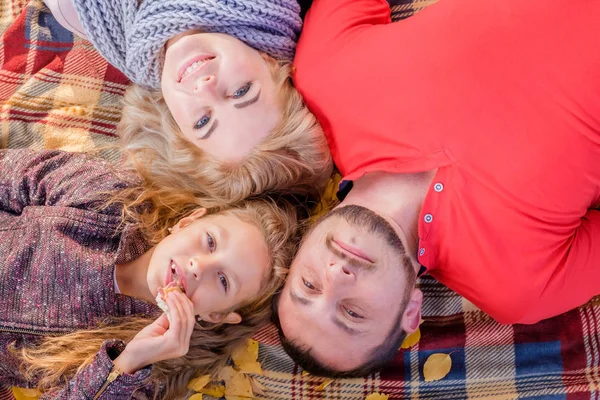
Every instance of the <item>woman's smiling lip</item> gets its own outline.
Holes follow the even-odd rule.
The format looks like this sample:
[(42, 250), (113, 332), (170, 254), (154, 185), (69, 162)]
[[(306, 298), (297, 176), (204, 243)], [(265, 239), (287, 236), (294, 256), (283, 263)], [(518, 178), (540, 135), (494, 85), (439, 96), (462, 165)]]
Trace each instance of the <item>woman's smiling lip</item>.
[(356, 257), (368, 262), (372, 264), (374, 263), (372, 259), (371, 259), (361, 250), (355, 247), (349, 245), (343, 242), (342, 242), (335, 239), (332, 241), (345, 251), (355, 256)]
[[(204, 68), (207, 64), (215, 58), (215, 56), (207, 54), (202, 54), (193, 57), (184, 63), (180, 68), (178, 72), (177, 79), (178, 82), (182, 82), (188, 78)], [(184, 77), (186, 70), (196, 62), (206, 60), (195, 70), (189, 74)]]

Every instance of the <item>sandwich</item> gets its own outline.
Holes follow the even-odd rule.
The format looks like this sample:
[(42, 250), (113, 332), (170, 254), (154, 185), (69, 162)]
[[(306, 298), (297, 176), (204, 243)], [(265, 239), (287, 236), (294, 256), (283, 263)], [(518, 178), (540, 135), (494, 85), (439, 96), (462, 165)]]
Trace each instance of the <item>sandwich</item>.
[(156, 303), (159, 308), (169, 316), (169, 308), (166, 302), (169, 293), (177, 291), (183, 294), (183, 292), (177, 281), (171, 281), (168, 285), (164, 287), (159, 289), (156, 298)]

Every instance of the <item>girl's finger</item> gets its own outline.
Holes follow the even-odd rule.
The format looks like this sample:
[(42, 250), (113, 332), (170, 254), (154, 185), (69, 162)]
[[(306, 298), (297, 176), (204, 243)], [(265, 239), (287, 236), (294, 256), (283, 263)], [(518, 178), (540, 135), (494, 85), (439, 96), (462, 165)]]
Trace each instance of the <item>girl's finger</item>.
[(162, 313), (153, 323), (161, 327), (166, 330), (169, 328), (169, 320), (166, 313)]
[(184, 296), (185, 312), (184, 326), (186, 327), (185, 332), (182, 332), (184, 337), (183, 338), (184, 340), (189, 341), (195, 326), (196, 321), (195, 316), (195, 309), (194, 305), (188, 298)]
[(168, 295), (167, 302), (169, 307), (170, 315), (170, 322), (169, 329), (167, 332), (168, 335), (179, 339), (181, 332), (181, 327), (182, 317), (184, 317), (183, 311), (180, 303), (177, 298), (178, 292), (174, 292)]
[(181, 308), (181, 327), (180, 334), (179, 338), (182, 343), (189, 342), (190, 337), (195, 323), (194, 309), (193, 304), (185, 295), (181, 293), (177, 293), (177, 299), (179, 304)]

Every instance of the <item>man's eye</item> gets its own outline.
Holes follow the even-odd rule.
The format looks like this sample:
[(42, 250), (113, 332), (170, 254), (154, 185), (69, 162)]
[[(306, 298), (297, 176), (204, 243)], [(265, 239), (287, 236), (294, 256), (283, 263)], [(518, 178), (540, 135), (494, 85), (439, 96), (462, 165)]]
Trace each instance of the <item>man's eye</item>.
[(207, 240), (207, 244), (210, 252), (213, 253), (216, 249), (216, 242), (209, 232), (206, 233)]
[(250, 82), (245, 85), (237, 90), (231, 97), (234, 99), (238, 99), (246, 95), (249, 91), (252, 85), (252, 83)]
[(303, 279), (302, 278), (303, 282), (303, 283), (308, 289), (312, 290), (316, 290), (316, 288), (312, 285), (313, 284), (309, 282)]
[(224, 288), (225, 292), (228, 292), (228, 288), (229, 288), (227, 279), (224, 274), (223, 274), (219, 272), (218, 275), (221, 283)]
[(210, 122), (211, 118), (210, 114), (206, 114), (208, 115), (205, 115), (200, 119), (195, 124), (193, 129), (198, 130), (198, 129), (202, 129), (204, 127)]
[(363, 319), (364, 317), (345, 307), (344, 308), (345, 312), (350, 316), (355, 319)]

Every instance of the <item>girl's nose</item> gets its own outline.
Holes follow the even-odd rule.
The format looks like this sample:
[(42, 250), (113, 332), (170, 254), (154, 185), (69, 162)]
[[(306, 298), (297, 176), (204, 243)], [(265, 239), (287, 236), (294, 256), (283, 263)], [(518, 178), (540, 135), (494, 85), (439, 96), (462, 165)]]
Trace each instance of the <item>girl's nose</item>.
[(188, 265), (188, 269), (193, 278), (197, 280), (201, 279), (202, 273), (208, 265), (208, 260), (198, 256), (194, 256), (189, 259)]

